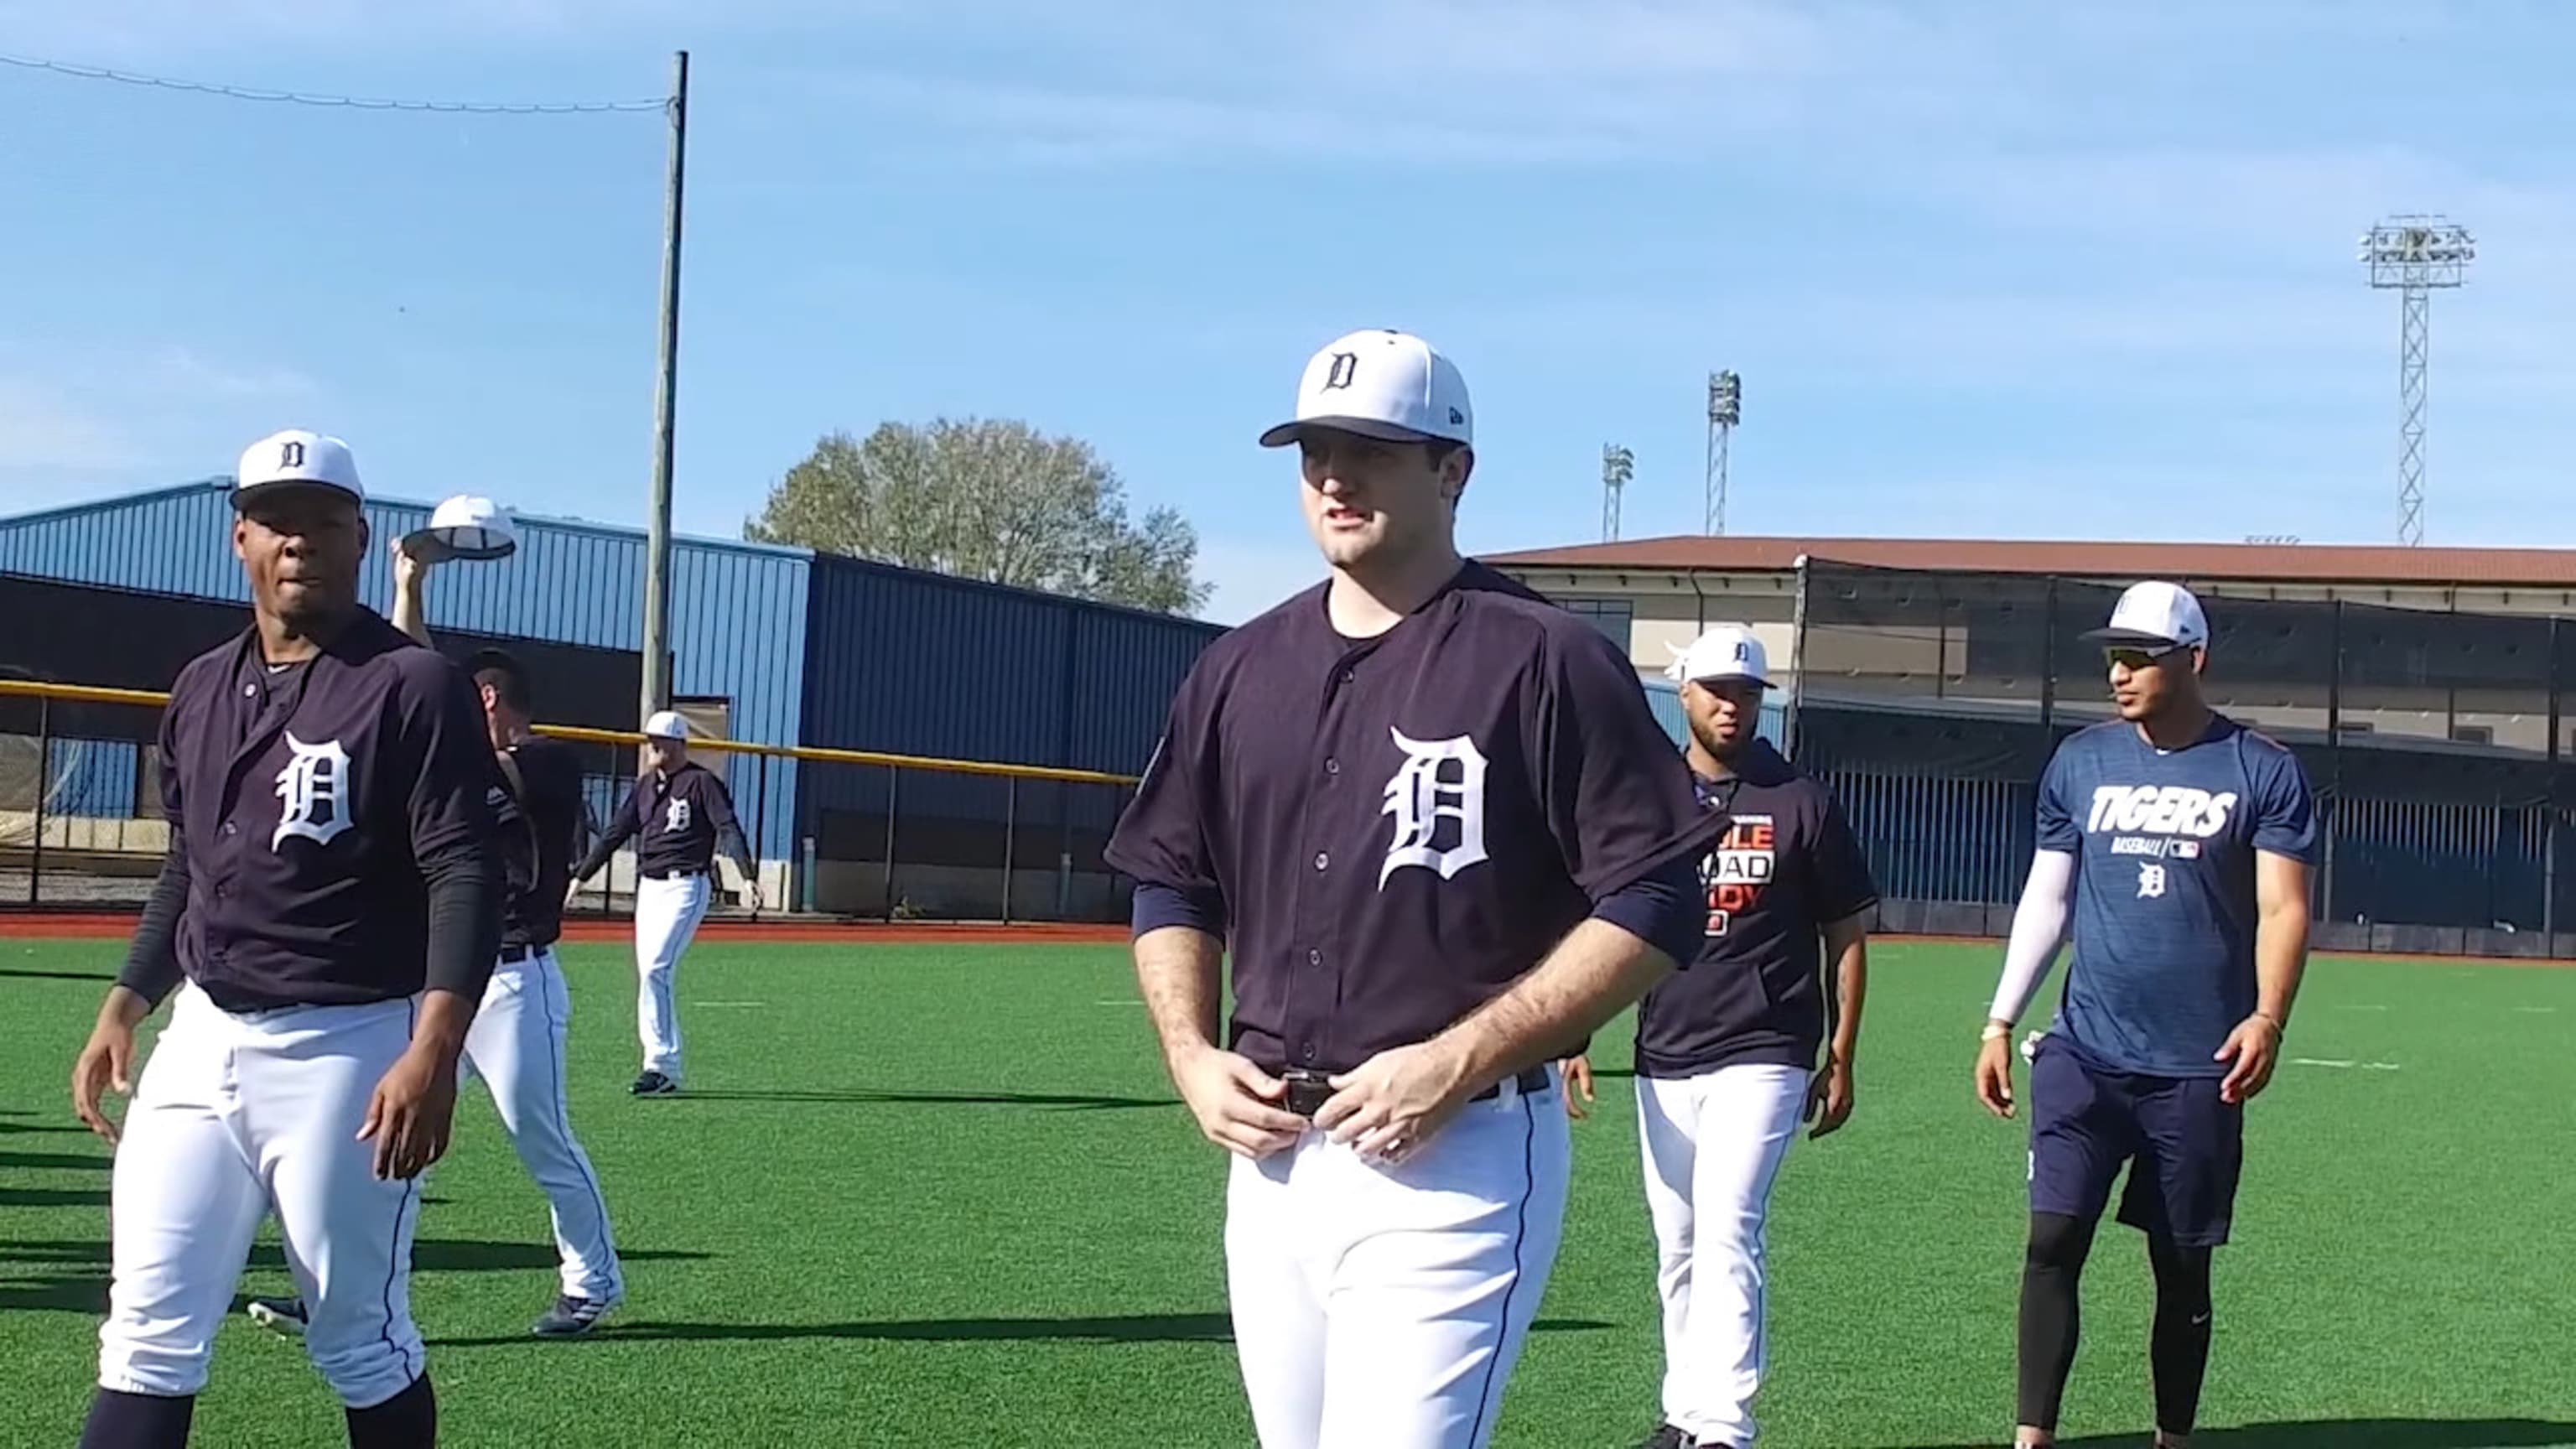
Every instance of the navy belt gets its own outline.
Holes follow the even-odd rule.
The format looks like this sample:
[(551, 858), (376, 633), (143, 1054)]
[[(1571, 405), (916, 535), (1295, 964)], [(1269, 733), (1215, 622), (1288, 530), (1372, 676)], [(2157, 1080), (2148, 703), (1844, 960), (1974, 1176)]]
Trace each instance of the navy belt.
[(681, 868), (662, 870), (643, 870), (639, 872), (641, 878), (656, 880), (671, 880), (691, 878), (708, 874), (704, 868)]
[[(1333, 1094), (1327, 1074), (1304, 1069), (1290, 1069), (1284, 1076), (1287, 1087), (1284, 1109), (1298, 1116), (1311, 1118)], [(1551, 1075), (1544, 1065), (1523, 1070), (1513, 1081), (1524, 1095), (1546, 1090), (1551, 1084)], [(1497, 1099), (1501, 1085), (1497, 1083), (1473, 1095), (1469, 1100), (1479, 1102)]]

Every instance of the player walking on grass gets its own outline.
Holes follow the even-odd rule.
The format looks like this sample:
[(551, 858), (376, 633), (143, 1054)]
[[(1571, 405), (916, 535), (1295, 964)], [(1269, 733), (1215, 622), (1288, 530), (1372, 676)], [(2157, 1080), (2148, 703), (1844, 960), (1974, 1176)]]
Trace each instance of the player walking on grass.
[[(1224, 1231), (1233, 1326), (1254, 1425), (1264, 1449), (1474, 1449), (1483, 1445), (1556, 1255), (1567, 1193), (1569, 1139), (1551, 1065), (1695, 950), (1703, 917), (1695, 865), (1722, 822), (1701, 810), (1627, 660), (1591, 625), (1457, 553), (1453, 521), (1473, 463), (1469, 400), (1458, 369), (1416, 337), (1371, 330), (1331, 343), (1306, 366), (1294, 420), (1264, 434), (1264, 445), (1300, 447), (1303, 510), (1330, 577), (1210, 645), (1177, 693), (1163, 740), (1105, 855), (1133, 879), (1136, 971), (1172, 1075), (1204, 1135), (1233, 1153)], [(1219, 1038), (1220, 957), (1231, 946), (1235, 1014)]]
[(2020, 1304), (2018, 1445), (2051, 1445), (2078, 1340), (2078, 1281), (2114, 1179), (2129, 1165), (2118, 1218), (2145, 1233), (2156, 1291), (2150, 1353), (2159, 1446), (2183, 1446), (2194, 1427), (2212, 1333), (2211, 1253), (2227, 1240), (2243, 1157), (2242, 1106), (2269, 1082), (2304, 965), (2316, 828), (2307, 778), (2289, 750), (2211, 710), (2200, 689), (2210, 641), (2201, 604), (2180, 586), (2149, 580), (2123, 594), (2107, 627), (2085, 636), (2104, 645), (2119, 719), (2081, 730), (2061, 743), (2040, 784), (2035, 853), (1975, 1070), (1976, 1094), (1992, 1113), (2012, 1117), (2011, 1035), (2067, 934), (2071, 910), (2073, 951), (2058, 1019), (2036, 1043), (2031, 1065), (2030, 1227)]
[(738, 866), (742, 906), (756, 910), (760, 899), (756, 868), (722, 779), (688, 758), (686, 722), (676, 711), (662, 710), (646, 719), (646, 768), (603, 833), (570, 872), (573, 882), (587, 882), (629, 839), (639, 840), (634, 928), (639, 979), (638, 1032), (643, 1050), (642, 1071), (629, 1090), (639, 1097), (678, 1093), (682, 1079), (682, 1045), (674, 995), (675, 969), (707, 913), (713, 893), (715, 853), (720, 849)]
[[(1705, 869), (1705, 934), (1693, 970), (1665, 979), (1640, 1002), (1634, 1052), (1646, 1195), (1658, 1249), (1665, 1365), (1661, 1424), (1644, 1449), (1750, 1449), (1756, 1433), (1752, 1409), (1766, 1366), (1765, 1221), (1775, 1177), (1802, 1120), (1818, 1139), (1839, 1129), (1850, 1116), (1866, 974), (1866, 914), (1878, 898), (1867, 862), (1830, 791), (1789, 764), (1756, 732), (1768, 674), (1765, 650), (1747, 627), (1722, 624), (1705, 632), (1674, 664), (1690, 735), (1685, 752), (1703, 806), (1730, 820)], [(1588, 1061), (1570, 1061), (1569, 1111), (1591, 1095)]]
[[(234, 542), (253, 596), (254, 627), (187, 664), (173, 685), (156, 750), (170, 849), (123, 966), (71, 1075), (74, 1110), (117, 1148), (112, 1186), (113, 1277), (84, 1449), (157, 1449), (185, 1444), (213, 1348), (263, 1216), (278, 1216), (288, 1267), (312, 1313), (306, 1350), (343, 1402), (354, 1449), (411, 1449), (436, 1442), (436, 1403), (407, 1295), (422, 1171), (446, 1151), (458, 1063), (499, 942), (501, 893), (490, 792), (497, 779), (470, 684), (456, 664), (416, 644), (357, 602), (357, 579), (368, 536), (355, 464), (338, 439), (285, 431), (250, 447), (236, 472)], [(136, 1024), (175, 997), (120, 1129), (101, 1108), (106, 1091), (126, 1092)]]
[[(464, 1075), (483, 1079), (514, 1150), (548, 1199), (561, 1265), (560, 1294), (531, 1330), (541, 1338), (586, 1334), (625, 1294), (600, 1183), (568, 1122), (566, 1055), (570, 1001), (564, 976), (554, 954), (572, 861), (583, 836), (581, 767), (568, 746), (533, 734), (529, 685), (521, 664), (503, 651), (478, 653), (472, 670), (505, 792), (495, 803), (504, 837), (514, 841), (500, 950), (461, 1057)], [(433, 644), (425, 619), (426, 579), (433, 567), (396, 543), (394, 624), (424, 646)], [(252, 1318), (285, 1332), (302, 1332), (307, 1318), (302, 1299), (256, 1299), (247, 1308)]]

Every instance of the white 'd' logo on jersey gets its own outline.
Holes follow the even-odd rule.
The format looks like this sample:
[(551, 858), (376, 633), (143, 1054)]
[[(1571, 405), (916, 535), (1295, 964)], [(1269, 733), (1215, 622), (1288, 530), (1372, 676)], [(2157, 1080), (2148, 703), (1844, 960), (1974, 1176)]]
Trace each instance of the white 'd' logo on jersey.
[[(1434, 869), (1445, 880), (1488, 858), (1483, 839), (1484, 785), (1488, 761), (1469, 736), (1462, 735), (1434, 741), (1416, 741), (1391, 728), (1390, 735), (1407, 757), (1386, 786), (1383, 813), (1395, 818), (1395, 831), (1380, 872), (1380, 886), (1399, 868), (1417, 866)], [(1443, 818), (1457, 821), (1456, 843), (1441, 849), (1434, 844)], [(1444, 778), (1444, 767), (1455, 761), (1454, 778)]]
[(304, 744), (289, 732), (285, 737), (292, 755), (276, 781), (276, 793), (283, 803), (280, 821), (272, 837), (273, 852), (290, 836), (302, 836), (323, 847), (353, 826), (350, 807), (349, 777), (350, 759), (336, 739), (313, 745)]
[(2138, 899), (2160, 899), (2167, 891), (2167, 868), (2157, 864), (2145, 864), (2140, 867), (2138, 886)]
[(686, 799), (674, 798), (667, 802), (665, 830), (669, 832), (678, 832), (688, 830), (690, 822), (690, 805)]

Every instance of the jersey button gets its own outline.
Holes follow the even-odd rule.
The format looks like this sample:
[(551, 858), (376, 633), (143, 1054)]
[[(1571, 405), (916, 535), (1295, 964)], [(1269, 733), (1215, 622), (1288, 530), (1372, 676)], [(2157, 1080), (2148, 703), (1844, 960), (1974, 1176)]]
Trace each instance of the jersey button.
[(1300, 1055), (1302, 1064), (1311, 1065), (1317, 1058), (1317, 1049), (1313, 1043), (1309, 1042), (1302, 1047)]
[(1307, 960), (1310, 965), (1321, 965), (1321, 950), (1310, 949), (1307, 953)]
[(1325, 762), (1325, 770), (1328, 775), (1338, 775), (1341, 768), (1337, 758), (1328, 758)]
[(1329, 863), (1329, 853), (1319, 851), (1314, 860), (1315, 869), (1320, 872), (1326, 869)]

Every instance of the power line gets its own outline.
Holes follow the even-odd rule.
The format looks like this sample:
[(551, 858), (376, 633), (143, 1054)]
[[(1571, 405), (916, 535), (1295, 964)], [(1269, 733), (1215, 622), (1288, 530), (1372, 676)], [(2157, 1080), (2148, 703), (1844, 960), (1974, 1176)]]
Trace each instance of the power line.
[(665, 110), (672, 104), (668, 98), (600, 102), (516, 103), (368, 98), (267, 90), (141, 74), (0, 53), (0, 64), (83, 79), (210, 95), (239, 100), (367, 110), (523, 115), (548, 114), (587, 114)]

